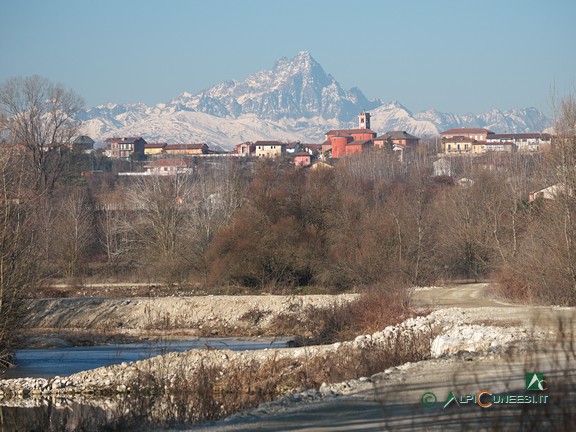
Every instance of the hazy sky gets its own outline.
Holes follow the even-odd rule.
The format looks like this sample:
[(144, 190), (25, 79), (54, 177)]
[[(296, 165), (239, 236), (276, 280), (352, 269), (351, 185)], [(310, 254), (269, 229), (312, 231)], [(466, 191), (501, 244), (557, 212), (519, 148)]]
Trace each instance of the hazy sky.
[(307, 50), (345, 88), (357, 86), (370, 98), (399, 101), (415, 112), (432, 108), (455, 113), (480, 112), (490, 108), (535, 107), (548, 112), (553, 91), (559, 96), (576, 90), (576, 1), (572, 0), (374, 0), (354, 1), (322, 0), (221, 0), (217, 1), (169, 0), (1, 0), (0, 5), (0, 83), (13, 76), (40, 75), (74, 90), (85, 98), (87, 108), (106, 102), (143, 102), (151, 105), (167, 101), (185, 91), (194, 93), (227, 79), (241, 80), (258, 70), (271, 68), (278, 57), (294, 57), (298, 51)]

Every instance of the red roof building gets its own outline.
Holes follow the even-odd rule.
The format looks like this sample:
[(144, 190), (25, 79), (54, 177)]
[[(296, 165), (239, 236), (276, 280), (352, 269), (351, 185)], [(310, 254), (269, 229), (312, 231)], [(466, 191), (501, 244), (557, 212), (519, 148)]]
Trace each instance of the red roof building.
[(105, 141), (110, 151), (110, 157), (118, 159), (127, 159), (131, 158), (137, 160), (143, 159), (145, 150), (146, 141), (141, 137), (126, 137), (124, 138), (107, 138)]
[[(331, 158), (340, 158), (357, 152), (361, 152), (373, 146), (373, 140), (378, 135), (370, 129), (370, 113), (361, 113), (359, 116), (359, 128), (353, 129), (349, 129), (331, 130), (326, 133), (326, 140), (322, 147), (323, 152), (331, 150)], [(351, 143), (356, 143), (349, 147)]]

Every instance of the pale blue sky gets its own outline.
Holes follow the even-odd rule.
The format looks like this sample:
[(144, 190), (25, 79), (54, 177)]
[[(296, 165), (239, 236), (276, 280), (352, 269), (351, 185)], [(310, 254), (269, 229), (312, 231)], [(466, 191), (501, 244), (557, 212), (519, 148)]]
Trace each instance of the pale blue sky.
[(330, 1), (298, 0), (283, 1), (239, 0), (202, 1), (184, 0), (1, 0), (0, 5), (0, 83), (13, 76), (40, 75), (74, 90), (85, 98), (87, 107), (107, 102), (144, 102), (150, 105), (168, 101), (182, 92), (196, 92), (227, 79), (242, 79), (255, 71), (271, 67), (277, 58), (294, 56), (298, 51), (308, 50), (316, 60), (346, 88), (357, 86), (371, 99), (398, 100), (414, 112), (431, 108), (458, 113), (479, 112), (492, 108), (506, 109), (533, 106), (548, 112), (552, 90), (561, 96), (576, 89), (576, 0), (400, 0)]

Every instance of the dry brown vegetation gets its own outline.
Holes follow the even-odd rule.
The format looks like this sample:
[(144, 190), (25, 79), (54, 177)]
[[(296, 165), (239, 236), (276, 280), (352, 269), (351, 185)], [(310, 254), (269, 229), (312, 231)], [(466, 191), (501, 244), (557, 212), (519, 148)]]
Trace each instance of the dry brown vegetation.
[(145, 423), (166, 427), (212, 420), (254, 407), (263, 402), (274, 400), (281, 395), (307, 389), (317, 389), (324, 383), (335, 383), (364, 376), (370, 376), (387, 368), (410, 361), (418, 361), (428, 358), (430, 350), (430, 334), (411, 335), (407, 333), (398, 334), (386, 345), (375, 345), (358, 348), (343, 346), (334, 352), (297, 358), (273, 357), (263, 361), (253, 360), (231, 364), (223, 367), (201, 363), (191, 374), (183, 365), (181, 370), (173, 368), (151, 372), (141, 372), (135, 382), (129, 386), (133, 389), (127, 402), (131, 412), (119, 421), (118, 427), (123, 430), (132, 427), (141, 428)]
[(304, 345), (310, 345), (327, 344), (335, 342), (349, 340), (360, 334), (370, 334), (381, 330), (387, 326), (399, 323), (416, 313), (410, 303), (410, 293), (406, 286), (397, 282), (387, 282), (373, 285), (364, 289), (359, 298), (351, 302), (341, 303), (334, 303), (326, 308), (321, 308), (312, 306), (302, 307), (297, 306), (273, 318), (271, 325), (276, 334), (290, 335), (295, 336), (294, 343)]

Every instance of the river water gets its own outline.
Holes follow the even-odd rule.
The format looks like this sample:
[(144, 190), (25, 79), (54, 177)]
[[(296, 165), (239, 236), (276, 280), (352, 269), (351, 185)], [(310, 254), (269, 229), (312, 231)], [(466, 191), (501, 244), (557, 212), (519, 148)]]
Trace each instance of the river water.
[(15, 358), (17, 366), (7, 370), (1, 378), (18, 378), (22, 377), (45, 378), (51, 378), (55, 376), (67, 376), (79, 372), (113, 364), (136, 361), (171, 352), (180, 352), (192, 349), (214, 349), (253, 350), (285, 347), (288, 339), (284, 338), (197, 338), (193, 339), (175, 341), (171, 340), (149, 341), (136, 343), (103, 345), (79, 347), (22, 349), (16, 351)]
[[(189, 394), (167, 395), (153, 395), (123, 394), (108, 398), (89, 397), (80, 395), (65, 397), (0, 399), (0, 431), (81, 432), (162, 430), (189, 426), (204, 417), (194, 414), (200, 410), (197, 406), (204, 398), (194, 391)], [(117, 363), (141, 360), (170, 352), (178, 352), (194, 349), (214, 349), (253, 350), (286, 347), (289, 338), (197, 338), (188, 340), (170, 341), (165, 340), (136, 343), (80, 347), (22, 349), (16, 352), (17, 366), (3, 373), (2, 378), (31, 377), (51, 378), (57, 375), (62, 376)], [(213, 417), (209, 410), (202, 415)]]

